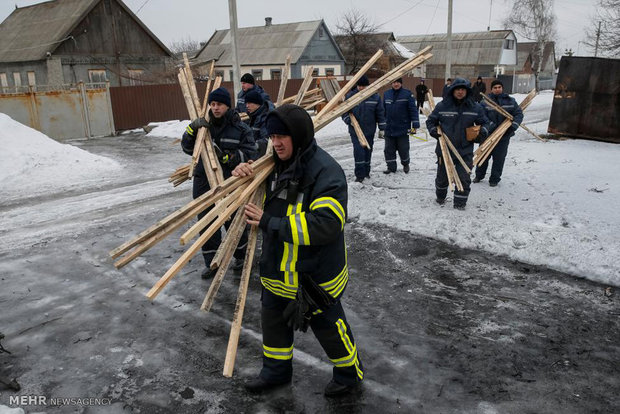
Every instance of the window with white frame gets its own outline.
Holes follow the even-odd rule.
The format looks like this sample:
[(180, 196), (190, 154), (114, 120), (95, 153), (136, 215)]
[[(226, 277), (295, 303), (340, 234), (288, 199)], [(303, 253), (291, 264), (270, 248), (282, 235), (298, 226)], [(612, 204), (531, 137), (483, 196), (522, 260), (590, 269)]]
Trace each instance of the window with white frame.
[(510, 50), (514, 49), (514, 45), (515, 41), (512, 39), (505, 39), (504, 42), (504, 49), (508, 49)]
[(22, 85), (21, 78), (21, 73), (19, 72), (14, 72), (13, 75), (14, 80), (14, 84), (16, 87)]
[(105, 83), (107, 80), (106, 70), (104, 69), (89, 69), (88, 72), (89, 82), (92, 83)]
[(30, 86), (35, 86), (36, 84), (36, 76), (34, 71), (29, 71), (27, 72), (28, 84)]
[(271, 79), (274, 80), (281, 80), (281, 75), (282, 73), (280, 69), (271, 69)]
[(141, 69), (135, 70), (130, 69), (128, 70), (129, 78), (129, 82), (130, 86), (135, 86), (142, 85), (144, 84), (142, 78), (144, 72), (145, 71)]
[(0, 87), (6, 88), (7, 86), (8, 88), (8, 83), (7, 74), (5, 73), (0, 73)]
[(263, 75), (263, 70), (261, 69), (253, 69), (252, 71), (252, 75), (256, 81), (262, 81)]
[(328, 76), (334, 76), (334, 68), (326, 68), (325, 71), (325, 75)]

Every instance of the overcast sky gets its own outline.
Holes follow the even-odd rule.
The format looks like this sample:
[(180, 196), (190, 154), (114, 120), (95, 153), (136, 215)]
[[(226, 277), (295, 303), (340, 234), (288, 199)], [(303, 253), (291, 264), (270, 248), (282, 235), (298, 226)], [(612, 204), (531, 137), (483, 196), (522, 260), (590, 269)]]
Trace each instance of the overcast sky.
[[(428, 34), (446, 32), (448, 0), (262, 0), (237, 0), (238, 23), (239, 27), (264, 25), (264, 17), (271, 16), (274, 24), (309, 20), (324, 19), (332, 32), (336, 30), (338, 19), (348, 10), (355, 8), (367, 15), (380, 27), (379, 31), (392, 31), (396, 35)], [(216, 29), (229, 29), (228, 0), (125, 0), (125, 4), (167, 45), (183, 39), (206, 41)], [(585, 28), (589, 26), (596, 0), (554, 0), (558, 34), (556, 49), (557, 57), (561, 56), (567, 47), (581, 55), (593, 55), (592, 51), (580, 42), (585, 40)], [(491, 29), (503, 29), (502, 21), (510, 10), (513, 0), (454, 0), (453, 21), (453, 32), (484, 31), (490, 25)], [(0, 20), (4, 20), (16, 6), (21, 7), (41, 2), (41, 0), (0, 0)]]

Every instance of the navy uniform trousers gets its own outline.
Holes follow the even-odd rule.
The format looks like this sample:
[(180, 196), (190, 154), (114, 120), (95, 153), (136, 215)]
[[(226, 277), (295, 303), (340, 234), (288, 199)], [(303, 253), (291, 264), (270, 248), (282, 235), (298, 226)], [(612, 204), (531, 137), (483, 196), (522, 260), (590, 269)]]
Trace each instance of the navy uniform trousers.
[(408, 133), (402, 136), (390, 137), (385, 135), (385, 140), (384, 155), (388, 170), (392, 172), (396, 172), (397, 166), (397, 159), (396, 155), (397, 151), (403, 166), (408, 165), (410, 162), (409, 154), (410, 150), (410, 143)]
[[(459, 161), (452, 155), (452, 159), (456, 169), (459, 178), (462, 184), (463, 188), (462, 192), (455, 189), (454, 198), (454, 206), (465, 206), (470, 192), (471, 178), (469, 174), (463, 167)], [(446, 198), (449, 186), (448, 176), (445, 169), (443, 157), (439, 156), (438, 159), (437, 174), (435, 182), (436, 188), (436, 195), (437, 199), (442, 200)], [(473, 154), (466, 155), (461, 155), (463, 159), (469, 168), (473, 168)]]
[(483, 164), (476, 168), (475, 173), (476, 177), (481, 180), (485, 177), (489, 163), (492, 157), (491, 174), (489, 178), (489, 183), (499, 183), (502, 174), (510, 140), (509, 138), (502, 138), (493, 150), (491, 154)]

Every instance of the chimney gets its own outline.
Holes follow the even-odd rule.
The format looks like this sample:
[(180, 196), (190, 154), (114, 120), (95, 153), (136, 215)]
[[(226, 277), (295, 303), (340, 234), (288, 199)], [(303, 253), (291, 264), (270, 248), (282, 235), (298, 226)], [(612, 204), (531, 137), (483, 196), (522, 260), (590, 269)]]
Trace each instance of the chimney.
[(267, 27), (272, 25), (272, 17), (265, 17), (265, 26)]

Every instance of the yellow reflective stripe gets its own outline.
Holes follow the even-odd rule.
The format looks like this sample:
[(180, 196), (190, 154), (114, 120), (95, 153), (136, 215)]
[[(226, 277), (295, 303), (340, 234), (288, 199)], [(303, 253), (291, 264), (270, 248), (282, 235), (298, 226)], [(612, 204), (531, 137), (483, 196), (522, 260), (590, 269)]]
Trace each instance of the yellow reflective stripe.
[(348, 267), (345, 262), (345, 265), (340, 273), (334, 278), (326, 282), (320, 283), (319, 286), (323, 288), (325, 291), (329, 292), (334, 290), (338, 288), (342, 284), (343, 280), (347, 279), (348, 273)]
[[(293, 241), (294, 245), (310, 245), (309, 235), (306, 217), (306, 212), (301, 212), (296, 214), (289, 216)], [(297, 205), (301, 207), (301, 204)]]
[(194, 136), (195, 135), (193, 129), (188, 125), (186, 128), (186, 132), (190, 135)]
[[(349, 366), (354, 364), (355, 366), (358, 377), (361, 381), (365, 375), (359, 366), (359, 361), (356, 348), (352, 343), (346, 331), (346, 326), (341, 318), (336, 321), (336, 323), (340, 336), (345, 347), (349, 351), (349, 355), (340, 359), (331, 361), (337, 366)], [(349, 362), (351, 357), (354, 357), (353, 362)]]
[(347, 285), (349, 279), (348, 276), (348, 270), (343, 279), (337, 287), (331, 292), (330, 293), (334, 298), (339, 296)]
[(344, 229), (345, 218), (345, 214), (344, 209), (340, 203), (334, 198), (330, 197), (323, 197), (315, 200), (310, 204), (310, 209), (313, 210), (326, 207), (331, 209), (341, 222), (341, 228)]
[(296, 219), (297, 215), (290, 215), (289, 218), (291, 229), (292, 236), (293, 240), (293, 244), (298, 245), (299, 245), (299, 240), (300, 236), (297, 224), (297, 220)]
[(338, 359), (330, 359), (331, 362), (337, 367), (346, 367), (354, 365), (357, 361), (357, 352), (355, 351), (354, 353)]
[[(280, 270), (285, 272), (287, 271), (291, 271), (291, 270), (288, 266), (291, 261), (289, 258), (290, 254), (290, 246), (294, 246), (289, 243), (285, 242), (283, 242), (283, 256), (281, 261)], [(292, 213), (293, 205), (289, 205), (287, 211), (287, 216), (290, 216)]]
[(263, 351), (265, 356), (269, 358), (281, 360), (287, 360), (292, 359), (293, 355), (293, 346), (286, 348), (279, 348), (269, 347), (263, 344)]
[(290, 286), (281, 281), (267, 278), (261, 276), (261, 284), (268, 290), (276, 295), (291, 299), (295, 299), (297, 290), (297, 286)]

